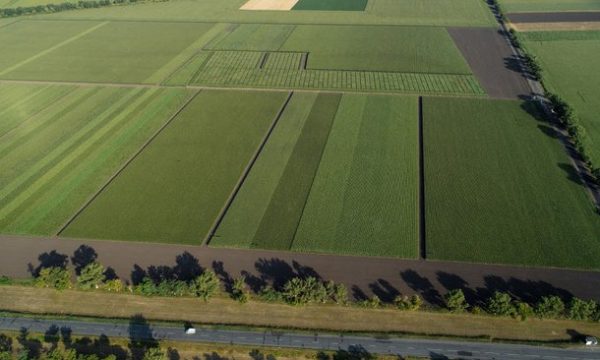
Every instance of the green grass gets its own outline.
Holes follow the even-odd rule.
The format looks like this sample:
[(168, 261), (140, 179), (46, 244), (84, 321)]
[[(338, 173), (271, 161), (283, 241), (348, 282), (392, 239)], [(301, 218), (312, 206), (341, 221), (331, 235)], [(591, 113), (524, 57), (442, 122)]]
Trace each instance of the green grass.
[(308, 10), (331, 11), (364, 11), (367, 4), (369, 0), (300, 0), (293, 8), (293, 10)]
[(250, 247), (266, 210), (275, 191), (298, 140), (303, 128), (317, 97), (317, 93), (295, 93), (289, 103), (252, 169), (225, 216), (216, 233), (215, 238), (211, 241), (211, 245), (233, 247)]
[[(431, 74), (332, 70), (298, 70), (301, 55), (290, 53), (270, 53), (264, 68), (259, 70), (259, 63), (264, 53), (258, 52), (232, 51), (216, 51), (212, 53), (201, 52), (197, 56), (202, 59), (193, 59), (175, 73), (167, 83), (213, 86), (300, 89), (390, 92), (423, 93), (469, 95), (484, 95), (485, 93), (473, 75)], [(190, 74), (194, 74), (191, 79), (185, 79)], [(285, 70), (280, 67), (290, 67)]]
[[(50, 235), (54, 234), (72, 215), (141, 144), (161, 123), (185, 96), (186, 90), (149, 89), (79, 88), (54, 86), (44, 87), (21, 106), (44, 110), (34, 114), (24, 111), (9, 111), (4, 114), (0, 124), (10, 124), (11, 130), (4, 132), (0, 147), (0, 233)], [(15, 86), (16, 93), (19, 87)]]
[(524, 110), (520, 102), (446, 98), (425, 98), (424, 103), (425, 184), (427, 247), (428, 257), (432, 259), (597, 269), (600, 250), (597, 240), (600, 233), (600, 219), (579, 180), (561, 143), (552, 136), (552, 130)]
[[(157, 72), (164, 73), (165, 77), (182, 63), (186, 61), (185, 57), (178, 62), (171, 61), (184, 51), (212, 27), (212, 24), (176, 23), (115, 22), (111, 23), (97, 23), (97, 28), (84, 36), (57, 47), (25, 63), (9, 71), (0, 72), (2, 77), (13, 79), (26, 79), (60, 81), (76, 81), (133, 83), (144, 82), (160, 82), (161, 78), (153, 75)], [(44, 23), (29, 21), (30, 31), (45, 33)], [(54, 28), (73, 27), (70, 21), (51, 22)], [(7, 42), (15, 41), (15, 36), (24, 36), (23, 32), (12, 36)], [(6, 30), (14, 30), (20, 23), (7, 27)], [(0, 44), (5, 45), (3, 40), (0, 29)]]
[(74, 37), (98, 24), (96, 22), (80, 21), (61, 22), (47, 21), (30, 21), (22, 20), (20, 21), (0, 28), (0, 47), (2, 50), (0, 53), (0, 74), (6, 69), (28, 60), (43, 51), (53, 47), (71, 37)]
[(418, 256), (418, 211), (417, 101), (411, 97), (344, 95), (341, 99), (336, 95), (295, 94), (250, 174), (227, 213), (210, 245), (217, 246), (272, 249), (364, 255), (395, 256), (413, 258)]
[(205, 236), (258, 146), (283, 101), (286, 93), (226, 91), (203, 91), (176, 117), (74, 221), (64, 232), (65, 236), (175, 243), (199, 244)]
[(316, 177), (313, 184), (292, 248), (297, 251), (325, 252), (343, 254), (418, 258), (418, 142), (417, 127), (418, 123), (417, 100), (412, 97), (345, 95), (341, 104)]
[[(525, 46), (536, 55), (541, 64), (543, 71), (544, 84), (551, 91), (560, 95), (566, 99), (569, 104), (573, 106), (587, 133), (585, 142), (592, 160), (596, 163), (600, 162), (600, 119), (598, 115), (600, 111), (600, 104), (597, 93), (600, 88), (600, 64), (598, 60), (600, 56), (600, 38), (597, 31), (585, 36), (585, 40), (577, 40), (573, 39), (557, 40), (558, 36), (553, 33), (546, 34), (546, 38), (552, 41), (525, 41)], [(563, 36), (574, 38), (573, 34), (569, 33)], [(584, 35), (577, 35), (583, 39)]]
[(7, 8), (28, 7), (42, 5), (52, 4), (69, 3), (76, 3), (80, 0), (0, 0), (0, 8)]
[(251, 243), (251, 247), (271, 249), (290, 249), (306, 202), (325, 147), (331, 126), (341, 98), (341, 94), (319, 94), (313, 105), (277, 185), (262, 218), (255, 235)]
[(482, 0), (370, 0), (365, 11), (346, 11), (342, 12), (316, 11), (278, 11), (275, 16), (271, 11), (255, 11), (239, 10), (246, 0), (181, 0), (168, 2), (146, 3), (133, 6), (71, 11), (46, 16), (54, 18), (82, 19), (80, 18), (103, 20), (109, 19), (130, 20), (191, 21), (239, 23), (288, 24), (309, 24), (408, 25), (467, 26), (496, 26), (493, 16)]
[(499, 0), (502, 7), (505, 12), (546, 12), (569, 11), (600, 11), (600, 3), (596, 0)]
[(520, 32), (518, 35), (520, 40), (536, 42), (545, 41), (561, 41), (596, 40), (600, 40), (600, 31), (595, 31), (591, 30), (589, 31), (544, 31), (524, 32)]
[(273, 51), (279, 50), (296, 27), (295, 25), (280, 25), (258, 24), (240, 24), (239, 26), (219, 42), (208, 47), (208, 48), (218, 50), (240, 50)]

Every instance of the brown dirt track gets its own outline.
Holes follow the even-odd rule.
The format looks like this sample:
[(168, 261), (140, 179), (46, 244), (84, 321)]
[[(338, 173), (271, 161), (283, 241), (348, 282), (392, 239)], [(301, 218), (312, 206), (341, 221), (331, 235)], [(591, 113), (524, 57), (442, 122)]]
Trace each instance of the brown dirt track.
[[(476, 301), (496, 290), (509, 291), (517, 298), (535, 302), (540, 296), (554, 294), (568, 298), (572, 296), (600, 300), (600, 272), (461, 263), (344, 256), (211, 248), (198, 246), (168, 245), (126, 242), (9, 236), (1, 236), (0, 274), (18, 278), (28, 277), (41, 265), (49, 266), (69, 260), (76, 264), (91, 260), (97, 253), (98, 261), (111, 268), (123, 279), (138, 281), (145, 275), (154, 276), (166, 273), (193, 275), (201, 268), (213, 268), (225, 281), (245, 273), (250, 287), (255, 288), (267, 282), (279, 285), (287, 278), (298, 275), (315, 275), (324, 279), (345, 283), (356, 298), (375, 293), (383, 299), (389, 301), (399, 293), (405, 294), (420, 293), (430, 304), (440, 303), (441, 297), (448, 289), (463, 288), (471, 301)], [(74, 256), (74, 252), (83, 245), (87, 245)]]
[(482, 86), (491, 98), (508, 99), (520, 99), (531, 94), (531, 90), (524, 75), (519, 67), (518, 62), (509, 45), (498, 29), (482, 28), (467, 28), (454, 27), (446, 29), (465, 58)]
[(506, 15), (510, 22), (517, 23), (538, 23), (561, 22), (600, 22), (600, 11), (590, 11), (576, 12), (568, 11), (566, 12), (538, 12), (516, 13), (510, 13)]

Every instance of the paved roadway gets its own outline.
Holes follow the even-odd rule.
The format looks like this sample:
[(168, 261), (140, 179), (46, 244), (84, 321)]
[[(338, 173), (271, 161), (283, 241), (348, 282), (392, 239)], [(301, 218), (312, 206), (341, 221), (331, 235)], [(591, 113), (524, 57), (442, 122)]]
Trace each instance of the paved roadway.
[(345, 350), (352, 346), (361, 346), (368, 351), (375, 354), (391, 354), (437, 358), (486, 359), (560, 359), (573, 360), (600, 359), (600, 348), (589, 348), (581, 347), (566, 349), (525, 345), (412, 339), (390, 338), (382, 338), (314, 333), (297, 333), (278, 331), (270, 331), (222, 330), (197, 328), (196, 335), (185, 335), (183, 328), (163, 326), (131, 325), (124, 323), (87, 322), (79, 321), (7, 317), (0, 319), (0, 330), (9, 331), (18, 331), (24, 328), (31, 333), (44, 333), (52, 326), (71, 329), (72, 335), (85, 336), (97, 336), (104, 335), (111, 337), (146, 339), (231, 344), (257, 346), (270, 346), (335, 351), (341, 349)]

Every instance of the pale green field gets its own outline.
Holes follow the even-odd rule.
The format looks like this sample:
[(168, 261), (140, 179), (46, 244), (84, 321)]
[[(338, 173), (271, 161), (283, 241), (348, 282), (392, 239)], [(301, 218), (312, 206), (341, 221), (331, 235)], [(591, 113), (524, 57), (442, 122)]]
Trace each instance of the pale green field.
[(370, 0), (365, 11), (328, 11), (324, 12), (314, 11), (249, 11), (239, 10), (246, 0), (180, 0), (171, 2), (139, 4), (130, 6), (64, 12), (54, 15), (42, 15), (55, 18), (86, 19), (152, 20), (165, 21), (189, 21), (247, 23), (332, 24), (415, 25), (463, 26), (496, 26), (495, 22), (491, 13), (484, 2), (479, 0)]
[(508, 13), (515, 12), (546, 12), (569, 11), (600, 11), (600, 1), (596, 0), (499, 0), (500, 3), (503, 10)]

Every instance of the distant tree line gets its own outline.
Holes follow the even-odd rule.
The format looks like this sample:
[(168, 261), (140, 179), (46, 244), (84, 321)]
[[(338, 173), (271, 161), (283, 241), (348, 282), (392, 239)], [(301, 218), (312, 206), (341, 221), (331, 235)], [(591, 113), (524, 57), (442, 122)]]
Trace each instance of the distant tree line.
[[(0, 9), (0, 18), (21, 16), (28, 15), (53, 13), (71, 10), (98, 8), (119, 5), (131, 4), (148, 1), (146, 0), (81, 0), (83, 1), (73, 2), (54, 3), (43, 5), (32, 6)], [(167, 0), (158, 0), (161, 1), (169, 1)]]

